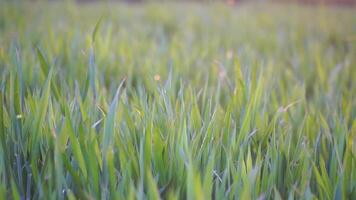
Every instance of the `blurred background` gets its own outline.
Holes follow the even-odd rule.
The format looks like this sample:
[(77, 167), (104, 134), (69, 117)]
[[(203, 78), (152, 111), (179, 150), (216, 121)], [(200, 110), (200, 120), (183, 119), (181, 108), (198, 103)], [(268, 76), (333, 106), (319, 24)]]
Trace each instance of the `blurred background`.
[[(133, 3), (154, 2), (205, 2), (203, 3), (212, 2), (225, 2), (230, 5), (235, 5), (242, 2), (270, 2), (287, 3), (291, 3), (312, 4), (310, 5), (321, 4), (332, 5), (345, 6), (356, 5), (356, 0), (71, 0), (74, 1), (83, 3), (88, 2), (123, 2)], [(33, 2), (50, 1), (69, 1), (67, 0), (28, 0)], [(17, 1), (15, 0), (1, 0), (4, 1)]]

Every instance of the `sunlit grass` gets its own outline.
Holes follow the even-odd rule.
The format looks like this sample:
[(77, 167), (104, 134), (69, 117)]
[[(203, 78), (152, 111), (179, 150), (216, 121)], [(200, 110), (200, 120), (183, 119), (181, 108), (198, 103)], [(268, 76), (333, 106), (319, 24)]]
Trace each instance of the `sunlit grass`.
[(219, 199), (356, 199), (356, 26), (355, 8), (327, 7), (304, 7), (293, 5), (246, 4), (231, 8), (220, 4), (141, 4), (137, 5), (99, 4), (9, 4), (1, 3), (0, 9), (0, 199)]

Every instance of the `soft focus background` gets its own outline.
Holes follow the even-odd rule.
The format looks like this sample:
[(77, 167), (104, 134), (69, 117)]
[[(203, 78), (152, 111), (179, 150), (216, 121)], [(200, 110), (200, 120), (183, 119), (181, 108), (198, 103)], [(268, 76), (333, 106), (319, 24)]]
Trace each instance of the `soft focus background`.
[[(293, 3), (314, 4), (319, 4), (340, 5), (355, 5), (356, 1), (354, 0), (71, 0), (69, 1), (84, 2), (124, 2), (137, 3), (158, 2), (198, 2), (203, 3), (220, 2), (224, 2), (229, 4), (233, 4), (241, 2), (270, 2), (289, 3)], [(59, 1), (63, 1), (63, 0), (29, 0), (27, 1), (34, 2), (42, 2), (53, 1), (51, 2)], [(23, 1), (21, 0), (3, 0), (6, 1)], [(68, 1), (69, 0), (65, 0), (64, 1)]]

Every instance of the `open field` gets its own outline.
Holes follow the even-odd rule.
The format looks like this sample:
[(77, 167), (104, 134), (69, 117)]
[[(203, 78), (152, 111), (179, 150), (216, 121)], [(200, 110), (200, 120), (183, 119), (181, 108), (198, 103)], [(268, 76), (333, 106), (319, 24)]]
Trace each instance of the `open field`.
[(29, 4), (0, 3), (0, 199), (225, 199), (356, 199), (356, 9), (343, 7), (322, 7), (269, 4), (242, 4), (232, 8), (221, 4), (121, 4), (95, 3), (75, 5), (71, 3)]

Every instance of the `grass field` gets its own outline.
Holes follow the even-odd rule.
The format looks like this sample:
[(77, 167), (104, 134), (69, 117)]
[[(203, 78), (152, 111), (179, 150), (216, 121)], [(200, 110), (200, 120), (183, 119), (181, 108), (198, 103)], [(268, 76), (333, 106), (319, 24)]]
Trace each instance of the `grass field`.
[(229, 8), (222, 4), (107, 4), (82, 4), (64, 3), (38, 4), (0, 3), (0, 199), (237, 199), (356, 199), (356, 8), (289, 5), (243, 4)]

